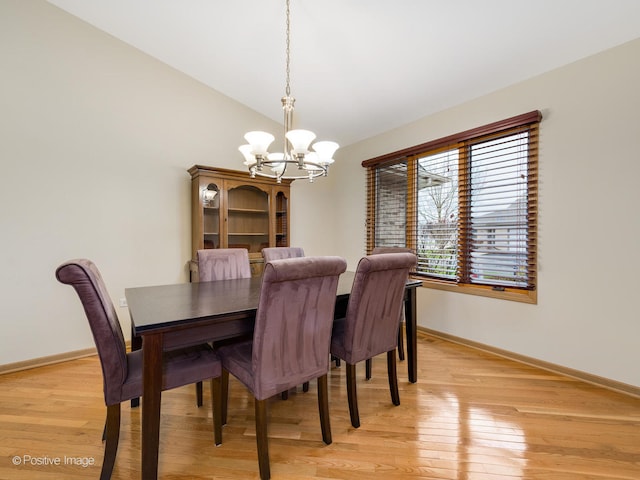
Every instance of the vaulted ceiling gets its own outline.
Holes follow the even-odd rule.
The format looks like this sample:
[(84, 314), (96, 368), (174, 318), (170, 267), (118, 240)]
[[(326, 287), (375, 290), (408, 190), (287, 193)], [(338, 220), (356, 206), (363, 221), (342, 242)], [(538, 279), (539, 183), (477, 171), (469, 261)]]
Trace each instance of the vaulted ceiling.
[[(640, 0), (291, 0), (291, 93), (296, 99), (296, 127), (314, 130), (320, 139), (335, 139), (344, 146), (556, 68), (598, 52), (640, 37)], [(62, 9), (276, 121), (282, 122), (281, 98), (285, 89), (285, 0), (47, 0)]]

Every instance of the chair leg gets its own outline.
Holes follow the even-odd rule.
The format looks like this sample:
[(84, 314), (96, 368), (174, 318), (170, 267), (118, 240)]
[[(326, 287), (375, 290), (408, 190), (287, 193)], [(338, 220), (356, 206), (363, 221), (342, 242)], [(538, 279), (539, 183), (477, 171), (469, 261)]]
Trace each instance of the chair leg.
[(309, 382), (304, 382), (303, 385), (303, 392), (305, 392), (305, 393), (309, 391)]
[(366, 380), (370, 380), (372, 376), (372, 359), (370, 358), (366, 360), (365, 364), (366, 376)]
[(107, 406), (107, 418), (105, 427), (106, 433), (106, 440), (104, 456), (100, 479), (101, 480), (109, 480), (111, 476), (114, 467), (119, 439), (120, 427), (120, 416), (121, 410), (119, 402), (118, 404)]
[(221, 387), (221, 392), (220, 396), (221, 404), (221, 425), (227, 425), (228, 396), (229, 388), (229, 372), (223, 368), (220, 379)]
[(318, 403), (323, 442), (328, 445), (332, 443), (332, 439), (329, 414), (328, 391), (327, 374), (317, 378), (318, 390)]
[(398, 388), (397, 375), (396, 362), (395, 349), (387, 352), (387, 361), (388, 373), (389, 385), (392, 402), (396, 406), (400, 405), (399, 391)]
[(195, 384), (196, 392), (196, 401), (197, 407), (201, 407), (203, 404), (203, 386), (202, 382), (198, 382)]
[(288, 392), (289, 394), (288, 390), (284, 390), (286, 391), (281, 392), (281, 399), (284, 400), (288, 400)]
[(260, 476), (261, 480), (268, 480), (270, 476), (269, 454), (268, 447), (267, 418), (267, 400), (262, 400), (254, 399), (255, 407), (256, 437), (259, 466)]
[(358, 408), (357, 401), (356, 378), (356, 366), (345, 362), (347, 367), (346, 370), (347, 390), (350, 415), (352, 426), (358, 429), (360, 425)]
[(221, 384), (222, 382), (221, 377), (216, 377), (211, 379), (212, 414), (213, 418), (214, 438), (216, 446), (221, 445), (222, 441), (222, 388)]
[(331, 355), (331, 360), (335, 361), (335, 365), (336, 367), (340, 367), (340, 358), (337, 357), (333, 355)]
[(399, 358), (402, 361), (406, 360), (405, 359), (404, 340), (402, 324), (401, 322), (398, 331), (398, 346), (397, 346)]

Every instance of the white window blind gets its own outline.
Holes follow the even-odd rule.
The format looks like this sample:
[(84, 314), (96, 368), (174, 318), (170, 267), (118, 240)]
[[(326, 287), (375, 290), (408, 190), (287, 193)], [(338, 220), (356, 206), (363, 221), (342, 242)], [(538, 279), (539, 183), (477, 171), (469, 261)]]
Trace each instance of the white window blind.
[(463, 173), (468, 179), (460, 193), (462, 200), (469, 208), (463, 228), (464, 234), (460, 258), (463, 265), (467, 266), (470, 283), (501, 286), (530, 288), (532, 284), (529, 273), (529, 249), (534, 246), (530, 243), (529, 224), (529, 153), (530, 133), (528, 128), (522, 131), (479, 141), (468, 146), (468, 159)]

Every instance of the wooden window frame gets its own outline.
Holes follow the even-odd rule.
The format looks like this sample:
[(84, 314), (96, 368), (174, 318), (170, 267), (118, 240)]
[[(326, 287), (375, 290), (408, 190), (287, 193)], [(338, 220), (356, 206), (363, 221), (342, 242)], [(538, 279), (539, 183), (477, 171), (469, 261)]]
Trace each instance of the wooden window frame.
[[(529, 131), (529, 146), (527, 165), (528, 178), (527, 187), (527, 226), (528, 236), (527, 263), (528, 273), (531, 283), (528, 288), (499, 287), (466, 283), (461, 280), (455, 281), (441, 280), (416, 274), (425, 287), (454, 292), (533, 304), (537, 303), (537, 241), (538, 147), (539, 125), (542, 118), (541, 112), (536, 110), (452, 135), (363, 161), (362, 166), (367, 169), (367, 205), (366, 250), (369, 254), (375, 246), (376, 168), (403, 161), (415, 163), (420, 155), (456, 147), (462, 144), (470, 145), (479, 139), (502, 135), (513, 130), (523, 129)], [(417, 194), (417, 185), (416, 170), (409, 165), (407, 172), (406, 247), (417, 249)], [(460, 161), (465, 170), (470, 168), (463, 157)], [(458, 212), (469, 207), (459, 203)], [(464, 270), (467, 263), (458, 261)], [(459, 168), (459, 175), (462, 175), (463, 168)]]

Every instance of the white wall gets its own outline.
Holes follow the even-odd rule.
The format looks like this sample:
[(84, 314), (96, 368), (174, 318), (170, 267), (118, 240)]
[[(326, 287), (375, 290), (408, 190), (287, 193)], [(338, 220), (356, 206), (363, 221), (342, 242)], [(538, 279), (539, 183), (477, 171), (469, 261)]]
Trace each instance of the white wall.
[[(640, 39), (440, 113), (341, 150), (334, 171), (334, 212), (340, 215), (333, 224), (337, 244), (353, 269), (364, 251), (365, 173), (360, 161), (536, 109), (543, 112), (540, 142), (539, 274), (538, 305), (532, 305), (426, 289), (419, 291), (419, 324), (425, 327), (520, 354), (640, 387), (640, 318), (635, 277), (640, 270), (639, 238), (640, 174)], [(315, 234), (307, 232), (308, 238), (322, 240), (325, 226)], [(296, 208), (306, 208), (298, 202)]]
[[(54, 280), (55, 266), (71, 257), (90, 257), (99, 265), (116, 302), (126, 287), (186, 281), (185, 265), (190, 255), (189, 177), (186, 171), (193, 163), (240, 169), (237, 147), (245, 131), (255, 128), (277, 131), (278, 125), (41, 0), (3, 0), (0, 5), (0, 259), (0, 365), (91, 347), (93, 343), (75, 292)], [(531, 110), (542, 109), (538, 306), (422, 289), (419, 294), (420, 324), (443, 332), (640, 387), (640, 321), (635, 302), (633, 274), (640, 269), (638, 248), (640, 195), (639, 191), (640, 112), (640, 39), (633, 42), (338, 151), (330, 177), (312, 184), (298, 180), (292, 187), (292, 244), (304, 247), (308, 255), (337, 254), (345, 256), (353, 269), (364, 252), (365, 182), (362, 160)], [(126, 309), (118, 309), (125, 332), (130, 328)]]
[[(86, 257), (94, 260), (101, 270), (116, 306), (126, 287), (187, 281), (185, 264), (190, 257), (190, 178), (186, 169), (197, 164), (243, 169), (237, 147), (248, 129), (278, 130), (281, 126), (41, 0), (1, 0), (0, 5), (0, 213), (0, 365), (92, 347), (93, 341), (74, 290), (55, 281), (54, 269), (67, 258)], [(128, 337), (129, 321), (127, 309), (118, 308), (124, 330)]]

